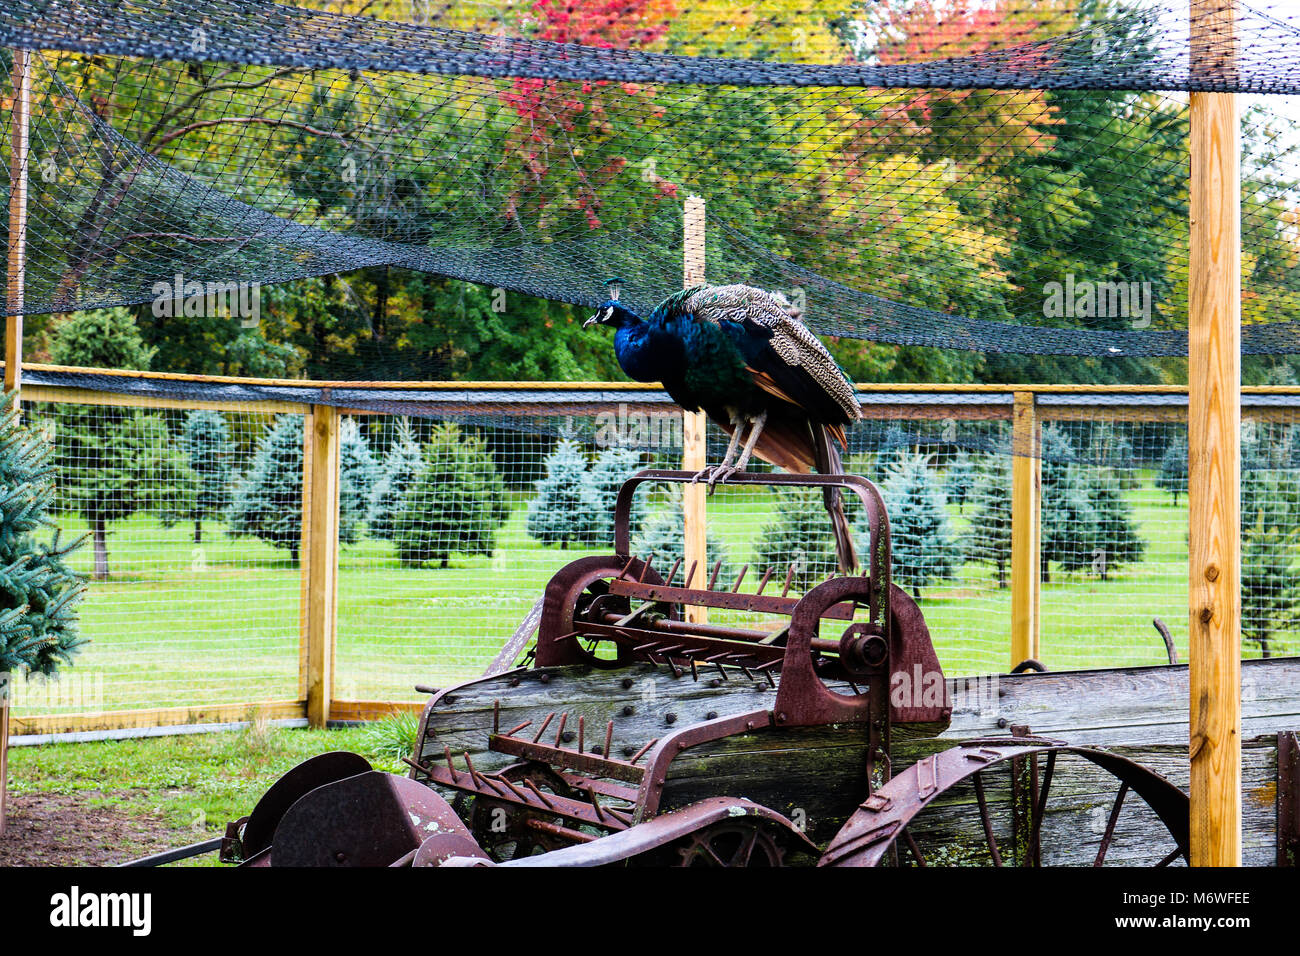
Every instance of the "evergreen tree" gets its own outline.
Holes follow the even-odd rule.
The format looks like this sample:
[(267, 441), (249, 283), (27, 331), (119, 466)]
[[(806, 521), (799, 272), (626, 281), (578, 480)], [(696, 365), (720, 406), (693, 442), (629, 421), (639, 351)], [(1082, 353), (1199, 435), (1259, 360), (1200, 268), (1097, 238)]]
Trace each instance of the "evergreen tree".
[(409, 419), (403, 417), (397, 420), (395, 441), (382, 463), (370, 497), (367, 520), (368, 530), (373, 537), (391, 540), (395, 532), (395, 524), (408, 491), (420, 472), (423, 462), (422, 452)]
[(223, 515), (230, 505), (232, 474), (231, 462), (233, 448), (226, 419), (216, 410), (198, 409), (187, 414), (180, 440), (180, 446), (186, 457), (190, 469), (197, 477), (197, 488), (188, 513), (182, 514), (171, 512), (164, 516), (164, 524), (182, 518), (193, 522), (193, 540), (196, 545), (202, 542), (202, 521)]
[[(595, 503), (592, 542), (601, 546), (611, 546), (613, 539), (614, 513), (619, 490), (627, 479), (642, 469), (642, 454), (634, 448), (615, 445), (602, 450), (597, 456), (586, 476), (586, 483)], [(649, 497), (646, 486), (641, 485), (633, 497), (629, 524), (633, 533), (643, 526), (649, 512)]]
[[(921, 596), (921, 588), (953, 577), (961, 561), (961, 553), (950, 523), (944, 495), (933, 478), (925, 457), (911, 454), (901, 459), (891, 467), (883, 484), (882, 491), (889, 517), (893, 580), (902, 587), (910, 587), (918, 600)], [(867, 553), (866, 532), (864, 528), (860, 533), (859, 551)]]
[(84, 580), (67, 566), (67, 557), (84, 543), (84, 537), (69, 544), (61, 543), (57, 527), (46, 541), (44, 532), (53, 527), (52, 450), (48, 443), (21, 421), (11, 393), (0, 404), (0, 672), (54, 675), (87, 641), (79, 634), (76, 607), (85, 590)]
[(971, 493), (974, 503), (968, 552), (970, 560), (994, 566), (999, 588), (1005, 588), (1007, 583), (1006, 570), (1010, 559), (1012, 524), (1012, 495), (1010, 457), (993, 454), (983, 456), (977, 467), (976, 481)]
[[(110, 525), (139, 511), (151, 510), (163, 514), (189, 512), (197, 489), (197, 478), (187, 465), (183, 452), (174, 445), (163, 420), (156, 414), (138, 408), (61, 403), (55, 415), (58, 508), (83, 516), (90, 526), (93, 543), (95, 580), (106, 579), (109, 573), (107, 539)], [(57, 328), (50, 355), (56, 364), (92, 367), (147, 369), (153, 352), (145, 347), (131, 315), (122, 308), (79, 313)]]
[(452, 553), (489, 556), (495, 548), (496, 533), (509, 517), (509, 506), (504, 484), (482, 439), (464, 434), (454, 423), (442, 423), (434, 428), (429, 441), (423, 448), (423, 466), (406, 497), (404, 506), (397, 519), (393, 538), (400, 560), (406, 565), (421, 565), (436, 562), (447, 568)]
[[(666, 577), (679, 559), (683, 562), (675, 578), (675, 584), (684, 585), (691, 570), (684, 562), (685, 537), (684, 506), (680, 487), (673, 486), (668, 493), (663, 507), (655, 511), (646, 518), (639, 532), (633, 533), (632, 544), (633, 554), (649, 561), (662, 576)], [(708, 567), (696, 570), (691, 583), (692, 588), (706, 587), (715, 562), (722, 561), (717, 577), (721, 581), (728, 580), (735, 570), (727, 549), (714, 535), (706, 532), (706, 559)]]
[(303, 483), (304, 475), (303, 416), (290, 414), (276, 417), (260, 438), (251, 461), (234, 494), (228, 515), (228, 533), (233, 536), (254, 536), (275, 547), (288, 550), (294, 563), (298, 562), (302, 533)]
[[(756, 562), (761, 567), (772, 567), (775, 578), (782, 578), (793, 567), (792, 586), (804, 591), (839, 569), (833, 532), (820, 489), (799, 489), (780, 493), (772, 517), (762, 529), (756, 546)], [(843, 495), (846, 511), (850, 506), (849, 495)]]
[(1271, 640), (1274, 635), (1293, 626), (1298, 618), (1297, 603), (1300, 598), (1300, 569), (1296, 568), (1297, 553), (1300, 549), (1300, 529), (1270, 518), (1262, 508), (1253, 516), (1253, 523), (1243, 525), (1242, 580), (1242, 630), (1244, 639), (1257, 642), (1264, 658), (1272, 656)]
[(340, 505), (340, 539), (343, 543), (352, 544), (359, 540), (361, 524), (367, 513), (371, 496), (378, 477), (379, 467), (371, 453), (368, 440), (362, 435), (355, 419), (344, 417), (339, 426), (340, 483), (339, 487)]
[(1177, 506), (1179, 494), (1186, 492), (1189, 460), (1187, 441), (1185, 437), (1179, 437), (1167, 447), (1162, 457), (1159, 472), (1156, 478), (1157, 487), (1172, 494)]
[(600, 509), (600, 500), (588, 481), (587, 461), (579, 443), (567, 437), (560, 440), (545, 461), (546, 476), (536, 484), (537, 494), (528, 506), (526, 525), (528, 534), (543, 545), (559, 544), (566, 549), (570, 544), (585, 545), (597, 543), (600, 525), (597, 515)]
[(974, 463), (969, 453), (961, 450), (956, 456), (948, 468), (946, 478), (946, 492), (947, 500), (956, 504), (960, 513), (964, 512), (964, 506), (975, 484), (976, 473)]

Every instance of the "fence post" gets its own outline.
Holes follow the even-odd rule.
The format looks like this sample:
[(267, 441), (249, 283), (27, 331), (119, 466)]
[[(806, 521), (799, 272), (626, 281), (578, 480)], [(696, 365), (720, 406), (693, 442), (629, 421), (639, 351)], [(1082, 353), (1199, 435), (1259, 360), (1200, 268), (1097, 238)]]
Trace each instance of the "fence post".
[[(706, 581), (708, 572), (706, 547), (707, 533), (706, 488), (702, 482), (683, 487), (684, 526), (683, 573), (689, 575), (692, 567), (697, 567), (697, 581)], [(699, 196), (689, 196), (685, 202), (683, 235), (684, 271), (683, 275), (684, 289), (705, 282), (705, 201)], [(706, 418), (703, 412), (692, 413), (683, 410), (683, 470), (698, 472), (707, 465)], [(687, 606), (685, 611), (688, 622), (707, 623), (707, 608)]]
[[(7, 307), (4, 382), (6, 392), (19, 389), (21, 383), (24, 289), (26, 253), (29, 128), (31, 101), (31, 52), (15, 49), (12, 53), (11, 85), (12, 97), (11, 120), (11, 161), (9, 173), (10, 197), (8, 213), (8, 229), (6, 303)], [(5, 831), (7, 808), (7, 758), (10, 712), (8, 700), (11, 685), (0, 690), (0, 835)]]
[(1012, 667), (1029, 658), (1039, 658), (1039, 600), (1041, 569), (1041, 465), (1039, 431), (1034, 392), (1017, 390), (1014, 394), (1013, 418), (1011, 582), (1012, 597), (1010, 654)]
[(337, 563), (339, 523), (339, 417), (336, 407), (315, 404), (304, 422), (304, 518), (300, 558), (303, 586), (305, 636), (302, 660), (307, 717), (310, 727), (326, 727), (333, 693), (333, 673), (336, 627)]
[[(1241, 640), (1240, 447), (1240, 253), (1239, 132), (1237, 102), (1232, 93), (1191, 92), (1189, 104), (1190, 131), (1189, 388), (1189, 631), (1191, 866), (1240, 866), (1242, 833), (1240, 655)], [(1193, 0), (1190, 38), (1193, 75), (1222, 76), (1230, 82), (1235, 74), (1235, 16), (1232, 0)]]

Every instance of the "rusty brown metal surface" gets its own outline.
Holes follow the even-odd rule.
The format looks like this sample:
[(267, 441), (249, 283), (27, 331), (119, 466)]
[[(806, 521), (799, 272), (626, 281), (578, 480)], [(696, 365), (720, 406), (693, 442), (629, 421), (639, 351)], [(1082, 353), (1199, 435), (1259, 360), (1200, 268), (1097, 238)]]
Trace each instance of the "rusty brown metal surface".
[(273, 836), (284, 815), (294, 803), (318, 787), (373, 770), (370, 762), (353, 752), (335, 751), (312, 757), (289, 770), (267, 790), (249, 815), (238, 838), (239, 846), (235, 846), (232, 834), (228, 833), (226, 844), (222, 847), (223, 860), (248, 859), (271, 846)]
[(1294, 730), (1277, 734), (1277, 866), (1300, 867), (1300, 736)]
[[(827, 847), (818, 866), (876, 866), (888, 861), (912, 820), (928, 805), (960, 783), (1004, 762), (1065, 754), (1079, 755), (1111, 773), (1124, 789), (1141, 797), (1166, 827), (1175, 847), (1164, 863), (1188, 852), (1189, 830), (1189, 805), (1187, 796), (1166, 779), (1133, 762), (1108, 752), (1035, 737), (983, 738), (926, 757), (901, 772), (865, 800)], [(1028, 793), (1035, 802), (1035, 829), (1041, 819), (1049, 786)], [(981, 787), (976, 790), (987, 834), (992, 837)], [(989, 845), (995, 864), (1002, 862), (995, 843)], [(1045, 782), (1050, 786), (1050, 777), (1044, 773)], [(1037, 834), (1028, 834), (1031, 843)]]
[(815, 856), (818, 848), (785, 817), (767, 808), (744, 799), (717, 796), (665, 814), (621, 832), (593, 841), (503, 864), (512, 867), (552, 867), (559, 866), (592, 867), (634, 862), (636, 858), (683, 842), (688, 843), (700, 832), (719, 823), (746, 823), (756, 827), (770, 827), (795, 851)]

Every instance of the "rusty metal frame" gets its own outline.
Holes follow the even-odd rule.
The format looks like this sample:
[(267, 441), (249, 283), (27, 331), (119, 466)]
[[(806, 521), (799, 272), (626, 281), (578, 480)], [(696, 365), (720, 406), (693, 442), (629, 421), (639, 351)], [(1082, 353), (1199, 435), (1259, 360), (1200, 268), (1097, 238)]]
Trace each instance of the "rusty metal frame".
[(1300, 867), (1300, 735), (1293, 730), (1277, 733), (1277, 794), (1276, 798), (1277, 852), (1277, 865), (1281, 867)]

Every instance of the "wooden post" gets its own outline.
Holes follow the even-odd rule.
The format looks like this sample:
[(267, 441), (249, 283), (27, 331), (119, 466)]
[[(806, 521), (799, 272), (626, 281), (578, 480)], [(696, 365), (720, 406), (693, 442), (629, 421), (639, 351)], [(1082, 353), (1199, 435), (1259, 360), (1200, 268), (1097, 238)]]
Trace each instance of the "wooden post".
[[(683, 496), (684, 518), (684, 547), (683, 574), (689, 574), (692, 567), (698, 568), (692, 586), (701, 587), (707, 583), (708, 571), (706, 545), (707, 533), (706, 488), (703, 483), (685, 486)], [(705, 202), (700, 196), (688, 196), (684, 211), (684, 289), (705, 282)], [(706, 418), (703, 412), (690, 413), (683, 411), (683, 471), (699, 472), (707, 465)], [(707, 607), (686, 607), (687, 621), (707, 623)]]
[[(1189, 411), (1189, 628), (1191, 864), (1197, 866), (1237, 866), (1241, 865), (1240, 510), (1240, 231), (1239, 128), (1236, 96), (1223, 93), (1190, 93)], [(1192, 0), (1191, 55), (1194, 75), (1235, 75), (1235, 26), (1232, 0)]]
[[(6, 330), (4, 381), (5, 392), (18, 390), (21, 384), (24, 289), (26, 253), (28, 164), (31, 97), (31, 53), (25, 50), (14, 50), (12, 55), (11, 84), (12, 103), (11, 118), (11, 161), (9, 173), (10, 197), (9, 202), (6, 289)], [(12, 685), (11, 679), (0, 698), (0, 834), (4, 833), (7, 811), (7, 756), (10, 710), (7, 697)], [(19, 399), (15, 396), (15, 408)]]
[(1039, 600), (1041, 569), (1041, 466), (1039, 431), (1034, 392), (1018, 391), (1014, 393), (1013, 420), (1011, 581), (1012, 599), (1011, 641), (1010, 654), (1012, 667), (1029, 658), (1039, 659)]
[(323, 728), (327, 724), (333, 692), (333, 672), (336, 619), (337, 565), (339, 524), (339, 417), (336, 407), (316, 404), (304, 423), (304, 474), (307, 499), (304, 508), (303, 544), (300, 559), (304, 584), (306, 636), (305, 671), (305, 693), (307, 716), (310, 727)]

